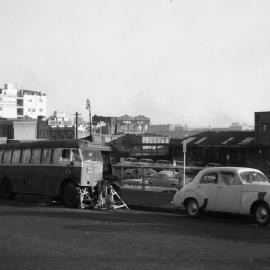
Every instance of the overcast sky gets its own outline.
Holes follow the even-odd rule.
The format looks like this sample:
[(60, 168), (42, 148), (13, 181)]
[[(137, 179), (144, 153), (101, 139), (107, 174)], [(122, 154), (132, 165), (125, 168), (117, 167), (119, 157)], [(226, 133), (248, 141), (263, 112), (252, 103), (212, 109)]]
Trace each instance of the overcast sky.
[(48, 97), (48, 117), (55, 109), (71, 115), (77, 111), (87, 118), (86, 103), (88, 97), (91, 101), (93, 114), (108, 116), (120, 116), (126, 114), (133, 116), (141, 114), (151, 118), (152, 123), (177, 123), (192, 126), (227, 126), (234, 122), (254, 124), (254, 111), (270, 111), (270, 0), (264, 0), (147, 0), (119, 1), (107, 0), (0, 0), (0, 60), (0, 88), (6, 83), (12, 83), (19, 88), (46, 92)]

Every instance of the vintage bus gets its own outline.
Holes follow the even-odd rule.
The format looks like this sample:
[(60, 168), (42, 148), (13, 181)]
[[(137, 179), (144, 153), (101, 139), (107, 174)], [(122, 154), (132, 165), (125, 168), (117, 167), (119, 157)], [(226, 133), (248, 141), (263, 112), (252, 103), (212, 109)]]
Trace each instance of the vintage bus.
[(85, 140), (61, 140), (57, 141), (41, 141), (13, 143), (0, 145), (0, 193), (3, 198), (10, 198), (15, 194), (21, 193), (22, 194), (45, 195), (60, 198), (66, 207), (74, 207), (78, 205), (81, 191), (87, 191), (91, 197), (97, 184), (103, 177), (103, 164), (102, 153), (110, 153), (110, 147), (105, 145), (95, 144)]

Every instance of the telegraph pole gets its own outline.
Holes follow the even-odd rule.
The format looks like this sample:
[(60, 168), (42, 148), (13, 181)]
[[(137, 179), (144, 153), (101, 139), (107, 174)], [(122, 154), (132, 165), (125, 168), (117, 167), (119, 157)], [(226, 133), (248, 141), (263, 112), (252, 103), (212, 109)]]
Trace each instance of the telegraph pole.
[(78, 116), (80, 115), (77, 111), (75, 114), (75, 138), (78, 139)]
[(187, 142), (186, 144), (185, 140), (183, 140), (183, 155), (184, 159), (183, 170), (183, 186), (187, 185), (186, 184), (186, 156)]
[(92, 126), (91, 111), (91, 106), (89, 98), (88, 100), (87, 98), (86, 109), (87, 110), (89, 111), (89, 128), (90, 136), (92, 136)]

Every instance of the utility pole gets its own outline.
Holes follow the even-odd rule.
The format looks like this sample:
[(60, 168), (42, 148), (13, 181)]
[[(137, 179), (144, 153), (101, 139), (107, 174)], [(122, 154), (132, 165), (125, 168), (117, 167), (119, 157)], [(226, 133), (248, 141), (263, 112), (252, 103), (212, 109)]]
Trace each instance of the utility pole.
[(90, 101), (91, 100), (87, 99), (86, 106), (86, 110), (90, 111), (89, 112), (89, 128), (90, 136), (92, 136), (92, 127), (91, 112), (91, 106)]
[(78, 116), (80, 115), (77, 111), (75, 114), (75, 138), (78, 139)]
[(186, 184), (186, 158), (187, 144), (185, 140), (183, 140), (183, 156), (184, 160), (183, 169), (183, 186), (187, 185)]

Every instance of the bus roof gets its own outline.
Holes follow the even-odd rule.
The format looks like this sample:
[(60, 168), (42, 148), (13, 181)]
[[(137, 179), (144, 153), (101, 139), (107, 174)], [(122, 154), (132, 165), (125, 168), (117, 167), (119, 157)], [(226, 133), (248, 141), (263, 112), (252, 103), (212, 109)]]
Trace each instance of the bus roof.
[(111, 151), (111, 147), (109, 145), (101, 144), (97, 144), (90, 142), (86, 140), (76, 139), (73, 139), (69, 140), (45, 140), (26, 142), (17, 142), (4, 144), (0, 144), (0, 150), (3, 149), (24, 149), (31, 148), (29, 149), (36, 148), (79, 148), (83, 149), (85, 148), (89, 148), (102, 151), (109, 152)]

